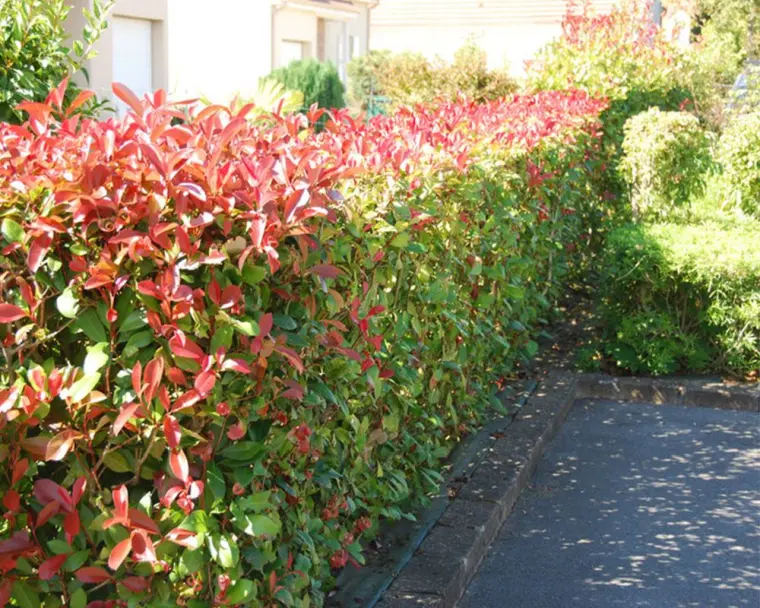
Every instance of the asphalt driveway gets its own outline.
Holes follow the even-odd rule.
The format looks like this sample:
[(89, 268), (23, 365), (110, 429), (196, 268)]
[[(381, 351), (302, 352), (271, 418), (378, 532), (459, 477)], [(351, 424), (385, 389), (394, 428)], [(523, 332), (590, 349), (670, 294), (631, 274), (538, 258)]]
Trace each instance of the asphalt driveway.
[(462, 608), (537, 608), (634, 606), (661, 607), (760, 607), (760, 416), (756, 413), (641, 404), (621, 404), (597, 400), (576, 403), (557, 439), (544, 454), (532, 484), (521, 497), (458, 606)]

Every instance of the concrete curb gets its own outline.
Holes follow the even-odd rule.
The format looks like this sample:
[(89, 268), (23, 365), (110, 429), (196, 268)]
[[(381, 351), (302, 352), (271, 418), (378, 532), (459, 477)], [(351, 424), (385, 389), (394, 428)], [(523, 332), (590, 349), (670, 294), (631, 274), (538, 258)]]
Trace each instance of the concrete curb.
[(760, 412), (760, 385), (730, 384), (715, 379), (683, 378), (617, 377), (599, 374), (580, 374), (577, 379), (576, 398), (595, 398), (652, 403), (657, 405), (666, 403), (676, 405)]
[(512, 423), (491, 446), (485, 456), (463, 485), (449, 488), (454, 495), (440, 519), (425, 538), (408, 564), (393, 582), (377, 606), (381, 608), (405, 608), (415, 606), (453, 607), (463, 594), (492, 542), (511, 511), (522, 489), (529, 481), (547, 444), (557, 433), (575, 400), (575, 374), (551, 373), (540, 385)]

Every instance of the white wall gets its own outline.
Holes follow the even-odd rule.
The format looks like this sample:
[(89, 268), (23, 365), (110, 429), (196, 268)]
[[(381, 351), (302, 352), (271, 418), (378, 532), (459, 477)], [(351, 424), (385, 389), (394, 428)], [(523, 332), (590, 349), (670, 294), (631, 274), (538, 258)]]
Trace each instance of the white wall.
[(168, 90), (175, 97), (194, 97), (202, 95), (215, 102), (227, 103), (238, 93), (244, 96), (257, 90), (259, 78), (271, 72), (272, 32), (271, 4), (266, 0), (169, 0), (168, 33)]
[(503, 68), (506, 64), (512, 73), (521, 74), (524, 70), (524, 62), (532, 58), (541, 47), (561, 33), (560, 24), (521, 24), (513, 26), (505, 25), (494, 27), (446, 26), (430, 27), (376, 27), (371, 30), (370, 47), (377, 50), (387, 49), (396, 52), (412, 51), (420, 53), (430, 58), (438, 56), (450, 61), (456, 51), (470, 39), (486, 52), (489, 68)]
[(285, 40), (302, 42), (304, 46), (304, 59), (316, 58), (317, 52), (317, 41), (318, 27), (316, 14), (312, 13), (289, 9), (274, 10), (274, 26), (273, 63), (274, 67), (280, 67), (285, 63), (281, 51), (281, 41)]

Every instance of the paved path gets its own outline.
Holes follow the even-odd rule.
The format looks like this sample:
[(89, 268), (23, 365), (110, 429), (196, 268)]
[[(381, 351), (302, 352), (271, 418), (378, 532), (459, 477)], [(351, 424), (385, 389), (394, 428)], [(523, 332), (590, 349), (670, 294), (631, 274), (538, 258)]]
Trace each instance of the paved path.
[(589, 401), (576, 403), (562, 431), (541, 460), (532, 486), (523, 493), (460, 604), (460, 608), (662, 607), (760, 607), (760, 417), (757, 413)]

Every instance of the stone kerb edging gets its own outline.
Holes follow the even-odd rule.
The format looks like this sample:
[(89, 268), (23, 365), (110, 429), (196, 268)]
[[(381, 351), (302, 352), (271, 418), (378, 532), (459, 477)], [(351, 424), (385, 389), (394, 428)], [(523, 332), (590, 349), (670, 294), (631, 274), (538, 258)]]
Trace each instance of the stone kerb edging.
[(760, 386), (736, 383), (730, 384), (717, 379), (683, 378), (614, 377), (601, 374), (582, 374), (577, 377), (576, 390), (576, 398), (597, 398), (624, 401), (633, 401), (657, 404), (666, 404), (760, 412)]

